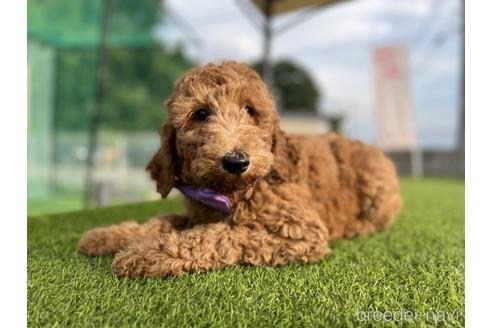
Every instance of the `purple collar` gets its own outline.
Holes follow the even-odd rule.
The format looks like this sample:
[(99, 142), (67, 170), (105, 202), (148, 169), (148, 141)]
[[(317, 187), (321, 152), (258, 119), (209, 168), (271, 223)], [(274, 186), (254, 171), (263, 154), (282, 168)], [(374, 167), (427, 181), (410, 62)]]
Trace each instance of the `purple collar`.
[(188, 197), (192, 199), (208, 206), (217, 210), (230, 214), (232, 210), (232, 204), (229, 198), (225, 195), (219, 194), (211, 189), (205, 188), (197, 189), (187, 184), (182, 183), (178, 183), (174, 186)]

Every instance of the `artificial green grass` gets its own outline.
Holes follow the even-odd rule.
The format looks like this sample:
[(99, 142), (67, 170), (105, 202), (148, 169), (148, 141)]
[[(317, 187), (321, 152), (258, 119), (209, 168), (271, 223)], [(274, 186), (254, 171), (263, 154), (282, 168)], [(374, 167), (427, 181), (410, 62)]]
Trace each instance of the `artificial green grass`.
[[(111, 258), (90, 258), (76, 252), (76, 244), (81, 234), (89, 228), (111, 224), (130, 219), (141, 221), (157, 213), (181, 210), (180, 201), (172, 200), (49, 216), (28, 218), (28, 326), (125, 327), (177, 327), (192, 326), (205, 327), (280, 326), (315, 327), (359, 326), (363, 324), (372, 326), (408, 324), (422, 326), (464, 326), (464, 183), (460, 181), (430, 180), (403, 180), (402, 187), (405, 204), (402, 213), (391, 228), (377, 234), (332, 243), (333, 254), (320, 263), (309, 265), (293, 264), (277, 268), (238, 266), (216, 272), (187, 274), (181, 277), (129, 279), (116, 277), (110, 270)], [(390, 310), (394, 320), (386, 321), (379, 316)], [(405, 311), (411, 311), (406, 320), (401, 321)]]

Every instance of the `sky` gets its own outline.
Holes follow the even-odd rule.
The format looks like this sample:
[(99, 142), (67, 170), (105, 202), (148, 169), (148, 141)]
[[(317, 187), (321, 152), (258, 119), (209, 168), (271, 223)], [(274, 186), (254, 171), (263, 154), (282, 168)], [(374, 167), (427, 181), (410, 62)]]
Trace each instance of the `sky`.
[[(319, 10), (291, 28), (276, 34), (272, 46), (272, 60), (290, 59), (309, 71), (322, 94), (318, 108), (321, 113), (345, 115), (343, 132), (351, 137), (375, 144), (376, 136), (375, 104), (371, 60), (371, 51), (374, 47), (398, 43), (404, 43), (408, 50), (411, 87), (412, 91), (418, 143), (423, 149), (451, 149), (456, 145), (459, 110), (461, 67), (461, 5), (459, 0), (351, 0)], [(262, 36), (260, 28), (251, 17), (262, 18), (249, 0), (217, 0), (210, 2), (191, 0), (165, 0), (165, 6), (170, 16), (156, 31), (169, 47), (178, 43), (183, 44), (187, 55), (200, 64), (233, 60), (250, 63), (259, 60), (262, 55)], [(274, 17), (274, 27), (280, 27), (302, 13), (298, 11)]]

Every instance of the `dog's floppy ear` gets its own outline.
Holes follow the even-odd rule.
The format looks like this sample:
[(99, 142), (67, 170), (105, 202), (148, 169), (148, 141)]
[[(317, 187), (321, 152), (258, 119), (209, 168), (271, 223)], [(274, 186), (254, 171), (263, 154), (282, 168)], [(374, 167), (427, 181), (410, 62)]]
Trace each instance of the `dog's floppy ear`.
[(270, 175), (274, 180), (289, 181), (296, 178), (297, 173), (296, 166), (299, 161), (299, 156), (298, 151), (292, 143), (288, 139), (285, 133), (280, 128), (278, 116), (277, 113), (274, 118), (274, 122), (272, 140), (272, 152), (274, 156), (274, 161)]
[(161, 138), (161, 145), (159, 149), (147, 166), (146, 169), (150, 174), (152, 179), (156, 181), (157, 187), (157, 191), (161, 194), (164, 199), (167, 196), (174, 185), (176, 173), (176, 162), (175, 139), (175, 130), (169, 121), (162, 125), (160, 132)]

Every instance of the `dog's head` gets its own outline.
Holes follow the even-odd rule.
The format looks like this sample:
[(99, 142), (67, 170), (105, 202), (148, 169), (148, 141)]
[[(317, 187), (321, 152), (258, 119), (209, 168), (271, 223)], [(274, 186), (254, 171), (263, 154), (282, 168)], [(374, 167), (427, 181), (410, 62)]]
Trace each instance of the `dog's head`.
[(271, 170), (273, 164), (275, 137), (280, 134), (278, 118), (272, 97), (258, 74), (246, 65), (233, 62), (225, 62), (222, 66), (211, 64), (188, 71), (176, 85), (174, 93), (166, 102), (169, 114), (161, 129), (161, 146), (147, 167), (153, 179), (157, 181), (157, 189), (165, 198), (177, 180), (200, 188), (208, 187), (220, 192), (228, 192), (244, 189), (258, 179), (267, 175)]

